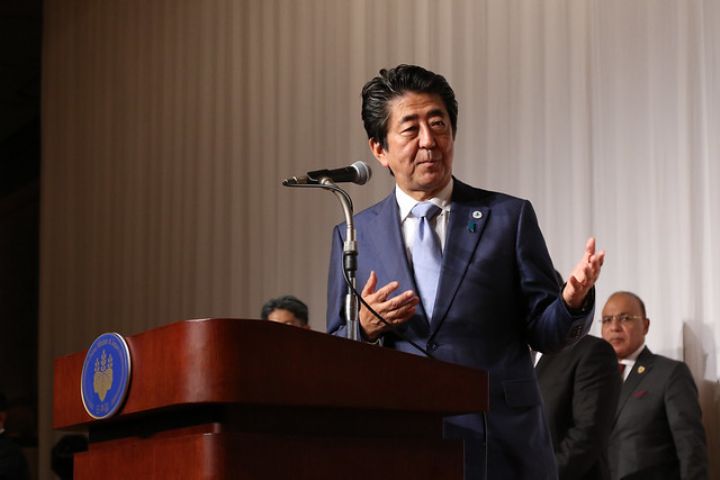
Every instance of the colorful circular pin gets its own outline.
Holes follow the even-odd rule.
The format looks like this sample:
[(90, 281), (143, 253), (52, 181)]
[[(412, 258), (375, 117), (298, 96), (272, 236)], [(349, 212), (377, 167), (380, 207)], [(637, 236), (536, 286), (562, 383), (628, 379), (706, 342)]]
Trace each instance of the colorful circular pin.
[(481, 211), (480, 211), (477, 210), (472, 213), (473, 218), (478, 219), (482, 218), (482, 214), (483, 215)]

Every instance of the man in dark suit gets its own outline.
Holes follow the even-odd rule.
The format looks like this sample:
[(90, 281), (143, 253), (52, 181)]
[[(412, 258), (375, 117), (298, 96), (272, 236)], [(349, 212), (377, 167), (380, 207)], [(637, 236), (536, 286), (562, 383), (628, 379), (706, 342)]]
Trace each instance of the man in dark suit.
[[(490, 409), (487, 432), (479, 414), (447, 418), (445, 426), (446, 437), (464, 439), (466, 479), (484, 478), (511, 479), (556, 479), (557, 471), (528, 347), (541, 351), (555, 351), (579, 339), (588, 329), (594, 305), (593, 286), (600, 272), (604, 252), (596, 253), (594, 238), (588, 241), (582, 258), (559, 290), (551, 261), (530, 202), (467, 185), (451, 176), (458, 107), (453, 91), (443, 77), (416, 66), (403, 65), (383, 71), (364, 86), (362, 115), (372, 154), (394, 177), (397, 186), (386, 199), (355, 216), (356, 237), (359, 247), (357, 278), (364, 286), (361, 295), (366, 302), (402, 334), (402, 338), (364, 307), (360, 307), (360, 338), (402, 351), (417, 353), (410, 340), (438, 359), (490, 371)], [(338, 335), (346, 334), (342, 264), (344, 227), (334, 230), (328, 289), (328, 332)], [(483, 440), (487, 434), (487, 464)]]
[(607, 453), (612, 420), (615, 414), (621, 386), (614, 349), (605, 341), (588, 334), (575, 344), (556, 354), (542, 355), (536, 366), (536, 372), (541, 390), (557, 461), (560, 480), (608, 480), (610, 476)]
[(650, 322), (646, 315), (645, 305), (638, 296), (630, 292), (616, 292), (610, 296), (602, 312), (602, 337), (611, 344), (622, 367), (624, 379), (609, 444), (609, 459), (612, 478), (629, 480), (650, 479), (656, 480), (671, 479), (708, 479), (706, 442), (696, 386), (689, 370), (685, 364), (653, 353), (645, 346), (645, 337), (648, 331)]
[(7, 414), (7, 402), (4, 393), (0, 392), (0, 480), (25, 480), (29, 479), (29, 471), (26, 459), (20, 447), (9, 438), (4, 428)]

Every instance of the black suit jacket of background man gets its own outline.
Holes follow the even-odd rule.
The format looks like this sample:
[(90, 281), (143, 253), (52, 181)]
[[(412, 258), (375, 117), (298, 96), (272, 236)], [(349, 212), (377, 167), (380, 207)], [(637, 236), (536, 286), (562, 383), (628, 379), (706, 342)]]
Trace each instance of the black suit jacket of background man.
[(644, 348), (623, 385), (608, 449), (612, 478), (627, 480), (662, 480), (666, 479), (703, 480), (708, 478), (706, 441), (696, 385), (686, 364), (651, 352), (648, 348)]
[(557, 461), (560, 479), (606, 480), (610, 478), (607, 454), (608, 443), (621, 387), (621, 378), (618, 372), (616, 355), (611, 345), (602, 339), (587, 335), (574, 345), (556, 354), (542, 355), (536, 368)]
[(29, 480), (29, 472), (27, 462), (22, 452), (21, 448), (17, 445), (3, 432), (0, 435), (0, 480)]

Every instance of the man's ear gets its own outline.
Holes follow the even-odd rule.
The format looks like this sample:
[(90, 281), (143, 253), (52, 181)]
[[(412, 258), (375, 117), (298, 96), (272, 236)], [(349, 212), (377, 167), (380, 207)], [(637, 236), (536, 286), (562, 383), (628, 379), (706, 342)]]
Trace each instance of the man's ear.
[(383, 167), (388, 168), (389, 166), (386, 156), (386, 152), (381, 143), (372, 137), (369, 141), (369, 146), (372, 153), (377, 160)]

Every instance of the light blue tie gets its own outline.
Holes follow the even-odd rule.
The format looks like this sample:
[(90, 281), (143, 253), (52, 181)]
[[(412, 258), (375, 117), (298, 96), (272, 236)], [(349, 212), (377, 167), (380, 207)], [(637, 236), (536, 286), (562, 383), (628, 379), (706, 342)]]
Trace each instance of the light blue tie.
[(438, 238), (431, 224), (431, 220), (442, 210), (431, 202), (420, 202), (413, 207), (412, 214), (419, 218), (418, 227), (412, 247), (412, 259), (415, 278), (421, 300), (428, 318), (431, 319), (433, 311), (442, 262), (442, 254)]

